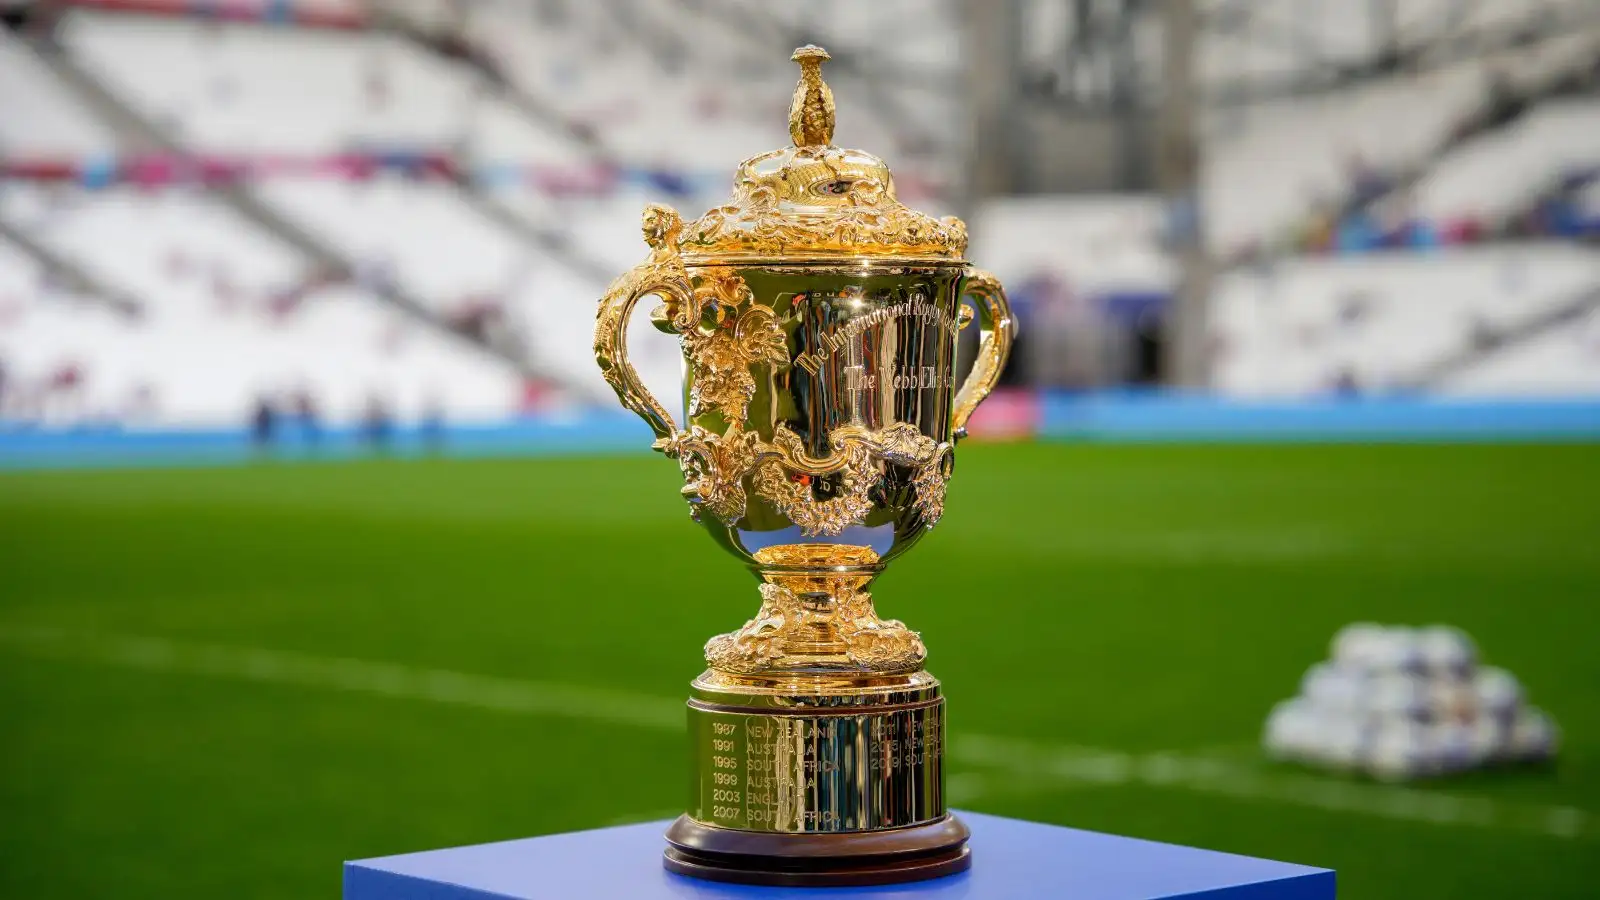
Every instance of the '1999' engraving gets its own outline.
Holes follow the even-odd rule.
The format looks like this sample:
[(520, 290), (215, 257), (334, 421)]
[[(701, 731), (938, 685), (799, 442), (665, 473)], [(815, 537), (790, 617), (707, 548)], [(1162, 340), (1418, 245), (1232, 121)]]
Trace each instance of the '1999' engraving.
[(942, 703), (858, 715), (775, 716), (691, 709), (691, 724), (699, 754), (690, 809), (693, 818), (723, 827), (778, 832), (837, 832), (908, 825), (933, 820), (944, 813), (942, 793)]

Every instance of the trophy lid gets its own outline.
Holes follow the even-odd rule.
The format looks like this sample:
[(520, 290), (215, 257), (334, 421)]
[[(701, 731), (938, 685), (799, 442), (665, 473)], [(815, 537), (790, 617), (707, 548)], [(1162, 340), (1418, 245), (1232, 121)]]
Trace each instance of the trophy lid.
[(967, 243), (966, 226), (956, 217), (937, 219), (902, 205), (896, 197), (892, 175), (884, 161), (866, 152), (833, 146), (835, 108), (832, 93), (821, 77), (821, 63), (831, 57), (824, 49), (810, 44), (795, 51), (792, 58), (801, 68), (790, 112), (789, 125), (793, 146), (749, 158), (737, 170), (732, 203), (712, 209), (699, 219), (684, 225), (677, 239), (685, 263), (740, 262), (767, 260), (889, 258), (908, 261), (961, 260)]

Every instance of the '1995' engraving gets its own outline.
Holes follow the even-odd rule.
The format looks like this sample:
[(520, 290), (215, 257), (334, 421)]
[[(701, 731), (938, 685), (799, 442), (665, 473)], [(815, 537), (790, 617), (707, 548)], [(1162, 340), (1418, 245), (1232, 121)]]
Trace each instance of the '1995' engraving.
[(835, 832), (916, 824), (942, 815), (942, 704), (857, 715), (776, 716), (705, 711), (692, 713), (701, 754), (690, 815), (723, 827), (786, 832)]

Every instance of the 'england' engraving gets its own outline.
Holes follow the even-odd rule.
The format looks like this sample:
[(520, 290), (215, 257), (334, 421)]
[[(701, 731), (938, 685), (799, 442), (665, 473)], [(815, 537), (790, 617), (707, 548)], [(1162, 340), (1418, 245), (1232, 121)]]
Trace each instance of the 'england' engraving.
[(703, 761), (691, 801), (691, 814), (700, 820), (727, 828), (788, 832), (833, 832), (872, 829), (891, 821), (907, 823), (930, 818), (943, 808), (938, 792), (942, 762), (942, 703), (861, 715), (774, 716), (719, 712), (692, 713)]

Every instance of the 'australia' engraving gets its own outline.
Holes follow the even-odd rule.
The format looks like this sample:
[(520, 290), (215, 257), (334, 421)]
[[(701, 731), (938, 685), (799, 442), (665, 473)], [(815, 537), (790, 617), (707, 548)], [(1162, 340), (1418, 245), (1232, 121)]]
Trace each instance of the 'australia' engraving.
[(728, 828), (795, 833), (838, 832), (918, 824), (942, 815), (942, 705), (931, 705), (852, 715), (769, 716), (749, 713), (697, 712), (694, 717), (701, 751), (690, 813), (698, 820)]

